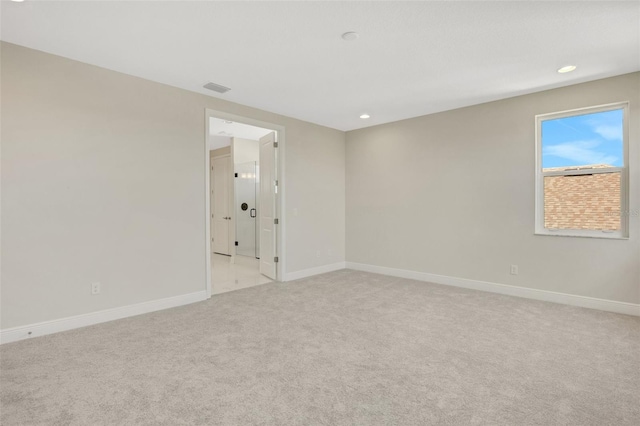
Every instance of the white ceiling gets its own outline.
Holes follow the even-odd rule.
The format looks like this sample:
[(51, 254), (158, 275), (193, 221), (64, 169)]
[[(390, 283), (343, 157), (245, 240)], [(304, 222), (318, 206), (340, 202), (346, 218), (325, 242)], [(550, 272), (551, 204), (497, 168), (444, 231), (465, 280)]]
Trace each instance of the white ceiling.
[(211, 136), (234, 137), (252, 140), (258, 140), (263, 136), (273, 131), (273, 130), (266, 129), (250, 125), (212, 117), (209, 121), (209, 131)]
[[(96, 1), (38, 2), (27, 0), (22, 3), (2, 1), (1, 38), (6, 41), (152, 80), (343, 130), (348, 130), (640, 70), (640, 1), (617, 2), (575, 1), (369, 2), (142, 2)], [(222, 95), (201, 88), (209, 80), (233, 89)], [(339, 36), (346, 31), (358, 31), (360, 39), (347, 43)], [(570, 74), (556, 74), (556, 68), (573, 63), (579, 68)], [(372, 117), (365, 121), (357, 117), (366, 111)]]

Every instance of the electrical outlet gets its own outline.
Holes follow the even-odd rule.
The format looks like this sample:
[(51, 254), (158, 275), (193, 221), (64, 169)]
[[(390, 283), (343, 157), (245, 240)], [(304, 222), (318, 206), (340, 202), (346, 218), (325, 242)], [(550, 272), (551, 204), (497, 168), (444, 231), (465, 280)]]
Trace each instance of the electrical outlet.
[(100, 294), (101, 290), (101, 285), (99, 282), (95, 282), (91, 284), (91, 294), (94, 295)]
[(511, 265), (510, 268), (510, 274), (513, 275), (518, 275), (519, 272), (518, 265)]

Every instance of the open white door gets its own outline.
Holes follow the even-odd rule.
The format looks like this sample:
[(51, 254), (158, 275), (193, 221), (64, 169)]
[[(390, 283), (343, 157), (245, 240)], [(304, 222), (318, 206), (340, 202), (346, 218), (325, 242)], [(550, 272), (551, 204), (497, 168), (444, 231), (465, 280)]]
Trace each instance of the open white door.
[(275, 222), (276, 216), (276, 198), (277, 186), (275, 132), (272, 132), (259, 139), (260, 147), (259, 161), (260, 167), (259, 173), (260, 177), (260, 206), (259, 210), (260, 236), (260, 273), (272, 279), (276, 280), (276, 226)]

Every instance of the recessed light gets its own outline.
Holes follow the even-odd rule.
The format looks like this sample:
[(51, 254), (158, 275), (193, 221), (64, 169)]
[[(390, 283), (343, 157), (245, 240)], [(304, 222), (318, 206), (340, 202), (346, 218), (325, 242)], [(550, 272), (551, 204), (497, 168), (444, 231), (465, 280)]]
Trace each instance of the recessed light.
[(362, 119), (366, 119), (370, 118), (370, 115), (368, 114), (364, 114), (360, 115), (361, 120)]
[(359, 38), (359, 34), (355, 32), (344, 32), (341, 37), (346, 41), (353, 41)]
[(577, 68), (575, 65), (567, 65), (557, 70), (558, 73), (567, 73), (573, 71)]

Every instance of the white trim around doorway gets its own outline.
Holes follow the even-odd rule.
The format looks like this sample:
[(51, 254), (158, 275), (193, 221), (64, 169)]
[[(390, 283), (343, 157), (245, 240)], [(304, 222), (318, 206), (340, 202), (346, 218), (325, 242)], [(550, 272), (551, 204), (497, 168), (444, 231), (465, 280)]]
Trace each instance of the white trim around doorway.
[(210, 131), (210, 118), (216, 118), (223, 119), (276, 131), (278, 144), (277, 165), (278, 192), (276, 202), (276, 214), (279, 221), (276, 234), (276, 247), (278, 259), (276, 270), (276, 281), (284, 281), (286, 268), (286, 225), (285, 208), (286, 202), (285, 155), (286, 139), (284, 126), (253, 119), (246, 117), (206, 108), (205, 113), (205, 141), (204, 145), (205, 169), (205, 252), (206, 270), (205, 277), (206, 281), (205, 286), (207, 298), (211, 298), (212, 292), (211, 284), (212, 280), (211, 245), (211, 213), (210, 160), (209, 147)]

